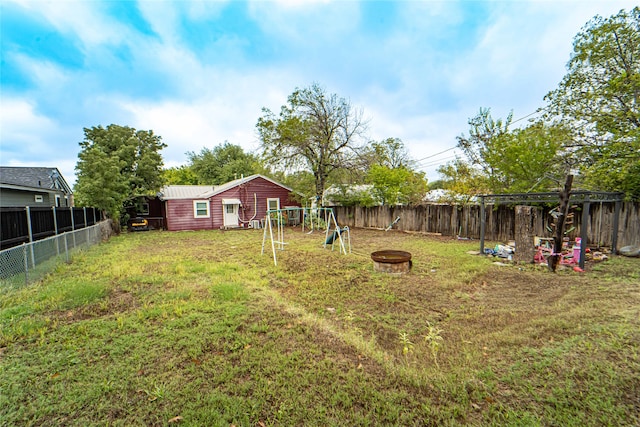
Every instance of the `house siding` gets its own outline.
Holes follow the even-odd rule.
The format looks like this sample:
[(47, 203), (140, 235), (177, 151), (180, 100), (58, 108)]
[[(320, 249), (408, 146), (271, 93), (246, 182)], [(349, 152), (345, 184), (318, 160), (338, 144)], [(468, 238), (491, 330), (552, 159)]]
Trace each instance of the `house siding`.
[(193, 199), (185, 199), (183, 200), (169, 200), (165, 201), (166, 213), (166, 224), (167, 230), (174, 231), (197, 230), (213, 229), (211, 217), (207, 218), (194, 218), (194, 214)]
[(276, 198), (280, 199), (280, 207), (291, 206), (301, 206), (298, 202), (294, 201), (289, 198), (290, 191), (285, 188), (268, 181), (258, 176), (257, 178), (213, 196), (211, 200), (211, 211), (214, 228), (219, 228), (224, 226), (222, 199), (239, 199), (242, 204), (239, 213), (239, 221), (241, 226), (247, 227), (251, 219), (264, 219), (266, 215), (267, 203), (267, 198)]
[(239, 199), (242, 204), (239, 213), (239, 225), (247, 227), (251, 219), (265, 219), (268, 198), (279, 198), (281, 208), (288, 206), (299, 206), (301, 204), (289, 198), (290, 190), (260, 177), (257, 177), (215, 195), (210, 198), (210, 218), (197, 219), (193, 217), (193, 199), (169, 200), (165, 201), (166, 217), (165, 221), (167, 229), (171, 231), (190, 230), (219, 229), (224, 227), (224, 216), (222, 199)]
[[(0, 190), (0, 207), (23, 207), (27, 206), (34, 207), (49, 207), (54, 205), (55, 197), (46, 192), (42, 192), (34, 191), (35, 192), (9, 189), (4, 188)], [(42, 196), (43, 200), (42, 202), (36, 202), (35, 199), (36, 194)]]

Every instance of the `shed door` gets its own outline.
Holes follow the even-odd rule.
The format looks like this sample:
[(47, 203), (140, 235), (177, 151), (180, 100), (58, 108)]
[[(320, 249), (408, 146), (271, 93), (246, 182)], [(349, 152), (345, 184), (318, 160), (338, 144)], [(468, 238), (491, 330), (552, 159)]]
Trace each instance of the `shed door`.
[(239, 224), (239, 219), (238, 215), (239, 211), (239, 204), (233, 203), (227, 203), (223, 205), (223, 209), (224, 227), (237, 227)]

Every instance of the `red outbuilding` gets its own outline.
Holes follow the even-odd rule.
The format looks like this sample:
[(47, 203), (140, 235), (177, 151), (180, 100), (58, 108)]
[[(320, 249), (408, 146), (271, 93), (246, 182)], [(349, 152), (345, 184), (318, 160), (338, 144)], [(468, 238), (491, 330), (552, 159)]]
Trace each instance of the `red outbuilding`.
[[(293, 199), (291, 189), (267, 177), (257, 174), (229, 182), (225, 184), (213, 186), (174, 185), (164, 187), (158, 195), (164, 206), (163, 211), (165, 217), (164, 224), (165, 228), (170, 231), (218, 229), (231, 228), (257, 228), (263, 225), (267, 210), (293, 208), (299, 208), (301, 204)], [(289, 221), (299, 221), (300, 210), (292, 209)]]

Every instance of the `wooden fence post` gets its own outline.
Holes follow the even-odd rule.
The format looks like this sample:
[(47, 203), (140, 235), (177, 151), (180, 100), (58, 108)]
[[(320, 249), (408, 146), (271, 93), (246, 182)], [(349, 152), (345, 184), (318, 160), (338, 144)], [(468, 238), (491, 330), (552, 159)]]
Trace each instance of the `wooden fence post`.
[(554, 251), (552, 255), (548, 259), (548, 266), (554, 273), (561, 259), (564, 231), (564, 227), (569, 208), (569, 201), (573, 179), (573, 175), (568, 175), (565, 184), (564, 188), (560, 193), (559, 214), (555, 222)]
[(485, 233), (485, 200), (484, 196), (480, 196), (481, 203), (480, 212), (480, 249), (481, 255), (484, 255)]
[(516, 262), (532, 263), (534, 260), (535, 252), (534, 237), (537, 221), (542, 218), (540, 209), (529, 206), (515, 206), (515, 242), (516, 248), (514, 258)]

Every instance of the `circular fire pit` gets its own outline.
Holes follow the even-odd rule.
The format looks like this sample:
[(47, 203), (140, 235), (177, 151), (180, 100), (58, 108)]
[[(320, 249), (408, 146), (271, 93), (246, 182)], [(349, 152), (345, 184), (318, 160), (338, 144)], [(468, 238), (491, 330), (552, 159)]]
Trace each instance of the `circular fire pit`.
[(378, 272), (401, 274), (409, 272), (412, 266), (411, 253), (405, 251), (393, 250), (382, 250), (371, 253), (371, 257), (374, 263), (374, 270)]

